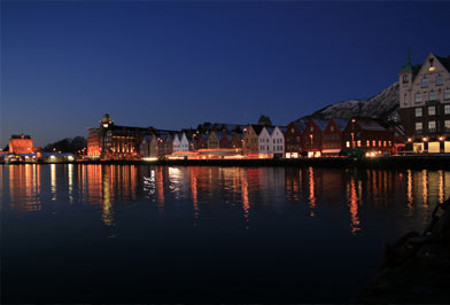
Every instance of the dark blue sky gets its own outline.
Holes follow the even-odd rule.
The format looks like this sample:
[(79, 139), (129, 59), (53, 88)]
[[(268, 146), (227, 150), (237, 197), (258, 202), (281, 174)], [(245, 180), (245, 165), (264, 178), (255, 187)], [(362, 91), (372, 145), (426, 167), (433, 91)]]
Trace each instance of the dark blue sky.
[(24, 132), (32, 135), (38, 146), (64, 138), (79, 135), (87, 136), (86, 127), (96, 125), (106, 111), (117, 124), (174, 129), (193, 126), (205, 121), (237, 123), (256, 122), (261, 114), (269, 115), (275, 124), (284, 124), (332, 103), (353, 98), (366, 98), (376, 94), (397, 80), (397, 71), (406, 61), (407, 47), (411, 47), (412, 63), (422, 63), (430, 51), (442, 56), (450, 55), (450, 24), (448, 17), (450, 2), (374, 2), (209, 2), (85, 2), (81, 1), (49, 2), (1, 1), (1, 8), (1, 133), (0, 146), (5, 146), (11, 134)]

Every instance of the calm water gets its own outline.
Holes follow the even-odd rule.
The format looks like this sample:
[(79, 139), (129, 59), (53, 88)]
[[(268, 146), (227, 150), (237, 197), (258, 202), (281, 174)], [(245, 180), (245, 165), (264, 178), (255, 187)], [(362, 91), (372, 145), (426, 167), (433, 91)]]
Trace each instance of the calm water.
[(0, 165), (0, 188), (2, 227), (1, 251), (2, 303), (158, 303), (162, 302), (315, 303), (344, 302), (374, 276), (384, 243), (393, 241), (405, 232), (412, 230), (422, 231), (429, 220), (433, 208), (450, 196), (450, 171), (396, 171), (355, 169), (174, 167), (77, 165)]

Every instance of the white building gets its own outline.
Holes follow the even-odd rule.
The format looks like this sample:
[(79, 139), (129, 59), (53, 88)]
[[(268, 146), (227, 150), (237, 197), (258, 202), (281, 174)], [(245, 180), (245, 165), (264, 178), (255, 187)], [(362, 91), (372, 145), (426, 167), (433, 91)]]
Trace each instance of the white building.
[(285, 150), (285, 141), (283, 128), (281, 128), (277, 126), (274, 127), (271, 133), (272, 152), (275, 156), (280, 157), (284, 156)]

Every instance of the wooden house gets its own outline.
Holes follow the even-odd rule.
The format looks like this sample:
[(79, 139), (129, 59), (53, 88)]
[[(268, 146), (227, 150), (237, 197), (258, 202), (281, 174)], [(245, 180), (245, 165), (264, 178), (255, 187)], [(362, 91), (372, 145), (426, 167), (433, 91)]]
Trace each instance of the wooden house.
[(324, 155), (339, 155), (343, 148), (342, 135), (347, 125), (348, 120), (342, 119), (331, 119), (326, 127), (323, 132), (323, 136), (322, 153)]
[(303, 132), (306, 128), (306, 124), (301, 122), (292, 122), (287, 126), (284, 134), (285, 142), (285, 154), (286, 158), (297, 158), (301, 156), (302, 146), (302, 138)]

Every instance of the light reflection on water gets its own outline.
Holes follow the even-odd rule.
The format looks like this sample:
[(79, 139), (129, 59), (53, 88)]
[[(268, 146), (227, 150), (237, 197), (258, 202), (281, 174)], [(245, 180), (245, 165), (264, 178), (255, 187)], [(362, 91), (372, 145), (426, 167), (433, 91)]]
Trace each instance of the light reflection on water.
[[(434, 207), (450, 196), (450, 171), (397, 171), (366, 169), (202, 167), (170, 167), (67, 164), (63, 165), (0, 165), (0, 188), (3, 229), (2, 252), (9, 264), (2, 264), (9, 286), (6, 290), (11, 297), (10, 303), (101, 303), (107, 295), (112, 297), (103, 303), (162, 303), (172, 296), (168, 303), (193, 302), (250, 303), (343, 303), (372, 275), (380, 258), (382, 245), (398, 238), (400, 234), (411, 230), (422, 231), (428, 223)], [(83, 291), (89, 291), (94, 285), (97, 289), (77, 299), (66, 299)], [(223, 298), (206, 298), (204, 291)], [(44, 290), (45, 297), (37, 301)], [(42, 280), (43, 273), (51, 275)], [(192, 292), (203, 286), (197, 294)]]
[(241, 205), (242, 215), (248, 228), (252, 209), (256, 207), (277, 206), (279, 201), (306, 203), (309, 217), (319, 217), (324, 204), (345, 202), (349, 217), (349, 229), (351, 233), (356, 234), (364, 230), (364, 219), (360, 217), (361, 207), (370, 202), (376, 207), (382, 208), (391, 205), (394, 197), (404, 205), (405, 228), (420, 230), (430, 221), (430, 214), (435, 205), (444, 201), (450, 196), (450, 173), (445, 171), (394, 171), (370, 169), (348, 169), (344, 170), (308, 168), (265, 168), (171, 167), (96, 165), (27, 165), (1, 165), (0, 176), (0, 193), (3, 199), (15, 213), (21, 213), (41, 210), (43, 202), (49, 201), (74, 203), (79, 202), (88, 205), (102, 205), (102, 222), (108, 226), (114, 224), (114, 205), (119, 202), (131, 202), (146, 199), (156, 204), (160, 213), (164, 212), (166, 202), (189, 201), (192, 206), (194, 225), (201, 216), (201, 205), (222, 204)]

